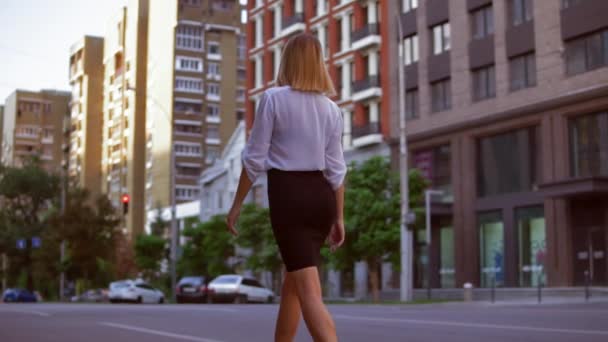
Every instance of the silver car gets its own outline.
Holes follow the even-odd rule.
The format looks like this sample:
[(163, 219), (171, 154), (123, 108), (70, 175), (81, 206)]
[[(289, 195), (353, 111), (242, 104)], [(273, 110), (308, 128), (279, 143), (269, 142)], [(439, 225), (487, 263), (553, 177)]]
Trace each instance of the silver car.
[(275, 294), (270, 290), (262, 286), (257, 280), (239, 275), (223, 275), (216, 278), (208, 284), (210, 302), (222, 302), (245, 303), (251, 302), (270, 303), (274, 302)]
[(123, 302), (140, 303), (152, 303), (163, 304), (165, 300), (165, 296), (161, 291), (142, 281), (123, 280), (121, 281), (114, 282), (110, 284), (109, 299), (111, 303)]

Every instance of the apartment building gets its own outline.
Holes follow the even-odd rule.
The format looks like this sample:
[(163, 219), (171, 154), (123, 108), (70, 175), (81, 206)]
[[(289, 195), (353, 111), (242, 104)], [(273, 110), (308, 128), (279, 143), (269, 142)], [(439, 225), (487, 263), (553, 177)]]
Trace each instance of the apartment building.
[(69, 124), (70, 128), (69, 143), (68, 176), (75, 182), (80, 186), (89, 190), (92, 199), (96, 198), (102, 191), (102, 145), (103, 112), (104, 56), (104, 39), (100, 37), (85, 36), (73, 45), (70, 49), (70, 84), (72, 88), (72, 100), (70, 104), (70, 113)]
[(35, 156), (39, 158), (44, 168), (49, 171), (57, 174), (61, 172), (63, 157), (62, 146), (63, 142), (64, 121), (69, 112), (70, 92), (54, 90), (42, 90), (37, 92), (17, 89), (6, 99), (4, 108), (2, 128), (2, 165), (19, 166), (28, 158)]
[[(444, 191), (432, 203), (432, 248), (428, 254), (423, 232), (416, 233), (416, 286), (425, 286), (429, 279), (433, 287), (460, 287), (465, 282), (472, 282), (477, 286), (531, 287), (541, 283), (551, 286), (579, 286), (588, 280), (594, 285), (608, 285), (608, 67), (608, 2), (581, 0), (542, 1), (538, 0), (404, 0), (401, 5), (408, 114), (407, 130), (412, 166), (421, 169), (432, 183), (432, 188)], [(397, 155), (399, 138), (393, 134), (392, 150)], [(425, 273), (427, 254), (430, 259), (432, 273)]]
[[(152, 0), (150, 10), (149, 55), (147, 93), (147, 123), (145, 178), (146, 205), (149, 210), (170, 205), (172, 195), (178, 204), (200, 199), (200, 188), (198, 183), (201, 173), (215, 162), (237, 125), (237, 119), (244, 117), (245, 89), (245, 56), (244, 35), (241, 19), (242, 5), (236, 0)], [(171, 148), (175, 152), (175, 186), (171, 189)]]
[(391, 17), (391, 8), (396, 7), (396, 1), (372, 0), (361, 1), (347, 0), (321, 0), (315, 1), (293, 0), (257, 0), (248, 2), (248, 82), (247, 125), (251, 127), (259, 99), (264, 90), (275, 85), (282, 49), (290, 35), (303, 32), (315, 34), (320, 40), (329, 71), (336, 87), (337, 95), (333, 97), (344, 113), (345, 122), (343, 143), (348, 161), (365, 159), (373, 155), (390, 155), (386, 141), (390, 138), (391, 112), (395, 110), (394, 104), (396, 97), (391, 89), (397, 82), (391, 83), (390, 66), (396, 65), (398, 40), (394, 32), (396, 19)]
[(148, 18), (149, 0), (130, 0), (108, 23), (107, 32), (104, 38), (103, 57), (103, 114), (101, 138), (101, 192), (107, 195), (116, 208), (122, 208), (121, 199), (123, 195), (128, 195), (130, 200), (128, 213), (124, 217), (125, 232), (132, 238), (143, 231), (145, 222), (144, 201), (146, 137), (146, 95)]

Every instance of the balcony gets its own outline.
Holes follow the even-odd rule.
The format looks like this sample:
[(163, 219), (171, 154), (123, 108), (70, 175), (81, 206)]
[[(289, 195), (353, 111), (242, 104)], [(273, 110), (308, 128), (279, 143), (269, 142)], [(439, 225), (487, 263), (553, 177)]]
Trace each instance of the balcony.
[(378, 24), (367, 24), (367, 25), (351, 33), (351, 46), (353, 50), (357, 50), (369, 47), (375, 45), (379, 45), (381, 42), (381, 37), (379, 33), (379, 29)]
[(370, 75), (364, 79), (353, 82), (352, 87), (352, 100), (356, 102), (362, 101), (368, 99), (382, 96), (382, 90), (380, 84), (380, 80), (379, 76), (375, 75)]
[(303, 13), (297, 13), (290, 17), (283, 18), (281, 36), (288, 36), (292, 34), (297, 32), (301, 32), (305, 31), (306, 26), (305, 26)]
[(379, 122), (371, 122), (367, 124), (360, 126), (352, 126), (352, 135), (353, 141), (352, 143), (354, 147), (362, 147), (368, 145), (374, 144), (381, 143), (383, 139)]

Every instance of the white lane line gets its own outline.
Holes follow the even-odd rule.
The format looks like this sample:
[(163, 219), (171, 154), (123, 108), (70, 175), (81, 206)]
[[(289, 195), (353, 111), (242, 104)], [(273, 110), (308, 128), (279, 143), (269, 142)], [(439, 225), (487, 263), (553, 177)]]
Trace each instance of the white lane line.
[(164, 331), (150, 329), (139, 327), (108, 322), (98, 322), (98, 324), (105, 326), (132, 331), (171, 338), (181, 340), (200, 342), (221, 342), (221, 341), (210, 339), (193, 336), (173, 333)]
[(608, 336), (608, 330), (583, 330), (571, 329), (549, 328), (524, 326), (508, 325), (495, 324), (473, 323), (456, 322), (446, 321), (423, 320), (409, 319), (387, 318), (380, 318), (344, 315), (335, 315), (334, 317), (338, 319), (353, 320), (379, 322), (390, 322), (412, 324), (435, 325), (460, 327), (473, 328), (509, 330), (523, 331), (536, 332), (555, 333), (578, 334), (583, 335), (593, 335)]
[(51, 314), (44, 312), (32, 310), (27, 310), (9, 309), (0, 309), (0, 312), (20, 313), (21, 313), (37, 315), (43, 317), (47, 317), (51, 316)]

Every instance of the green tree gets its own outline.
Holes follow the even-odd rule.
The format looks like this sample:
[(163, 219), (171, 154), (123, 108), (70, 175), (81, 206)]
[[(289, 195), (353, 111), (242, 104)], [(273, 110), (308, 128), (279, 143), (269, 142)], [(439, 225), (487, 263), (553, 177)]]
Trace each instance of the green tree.
[(182, 251), (182, 255), (179, 264), (179, 269), (182, 274), (198, 275), (200, 274), (212, 277), (227, 273), (234, 273), (233, 265), (229, 264), (229, 259), (234, 256), (234, 237), (228, 232), (226, 228), (224, 215), (219, 215), (212, 218), (208, 221), (185, 229), (183, 234), (187, 239)]
[(66, 241), (68, 253), (67, 268), (69, 278), (80, 279), (91, 286), (105, 286), (114, 276), (115, 253), (118, 239), (122, 233), (118, 229), (119, 220), (116, 211), (107, 197), (102, 195), (91, 201), (90, 191), (73, 185), (67, 193), (64, 214), (58, 214), (53, 222), (57, 232), (57, 241)]
[(252, 254), (246, 259), (245, 266), (256, 272), (267, 271), (272, 273), (275, 285), (275, 290), (278, 286), (279, 274), (282, 266), (282, 262), (278, 248), (273, 235), (268, 209), (259, 207), (255, 204), (246, 204), (242, 209), (238, 224), (239, 234), (236, 241), (239, 246), (251, 249)]
[(161, 237), (165, 235), (168, 224), (167, 223), (163, 218), (162, 215), (162, 207), (159, 202), (155, 210), (155, 215), (154, 219), (150, 224), (151, 234), (157, 236)]
[[(356, 261), (365, 261), (368, 266), (372, 294), (374, 301), (379, 299), (379, 268), (382, 261), (389, 261), (399, 269), (400, 253), (400, 185), (398, 175), (391, 170), (389, 160), (383, 157), (373, 157), (360, 164), (351, 164), (347, 176), (345, 200), (345, 218), (346, 240), (344, 246), (333, 253), (329, 253), (326, 248), (323, 253), (334, 267), (342, 270), (351, 266)], [(426, 186), (426, 182), (417, 170), (411, 170), (409, 174), (410, 188), (410, 205), (418, 206), (422, 197), (421, 193)]]
[[(36, 157), (25, 161), (22, 167), (14, 167), (0, 166), (0, 198), (2, 205), (0, 218), (2, 222), (0, 226), (2, 243), (8, 251), (11, 258), (11, 267), (26, 270), (26, 287), (32, 291), (34, 287), (34, 262), (31, 242), (33, 237), (42, 237), (49, 225), (49, 218), (53, 209), (53, 203), (59, 198), (60, 188), (60, 179), (55, 175), (48, 173), (41, 165), (40, 161)], [(18, 250), (14, 249), (17, 239), (24, 239), (28, 242), (25, 250)]]
[(156, 273), (159, 271), (161, 262), (165, 256), (166, 242), (161, 236), (142, 234), (136, 238), (134, 249), (135, 249), (135, 263), (146, 279), (152, 279), (156, 277)]

